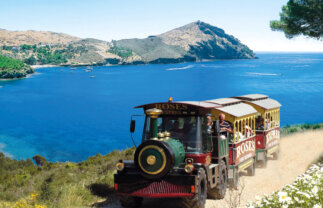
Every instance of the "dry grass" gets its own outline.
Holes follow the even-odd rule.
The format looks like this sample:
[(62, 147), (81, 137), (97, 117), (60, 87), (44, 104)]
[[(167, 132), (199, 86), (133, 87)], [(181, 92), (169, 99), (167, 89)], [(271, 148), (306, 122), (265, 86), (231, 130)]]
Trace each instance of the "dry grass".
[(16, 31), (0, 30), (0, 46), (2, 45), (13, 46), (17, 46), (25, 44), (31, 45), (35, 44), (37, 45), (40, 43), (44, 45), (49, 44), (65, 44), (76, 41), (81, 40), (80, 38), (61, 33), (57, 33), (45, 31), (36, 31), (32, 30), (24, 31)]

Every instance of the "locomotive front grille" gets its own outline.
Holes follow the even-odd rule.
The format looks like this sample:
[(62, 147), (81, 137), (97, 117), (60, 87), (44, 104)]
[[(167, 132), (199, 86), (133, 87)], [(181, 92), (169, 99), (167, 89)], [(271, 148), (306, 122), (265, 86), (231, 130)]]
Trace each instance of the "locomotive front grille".
[(190, 197), (194, 195), (191, 191), (191, 186), (183, 185), (175, 185), (171, 183), (164, 181), (157, 181), (159, 182), (154, 182), (129, 186), (129, 184), (121, 184), (120, 183), (118, 192), (121, 194), (136, 196), (143, 197), (157, 198), (166, 197)]

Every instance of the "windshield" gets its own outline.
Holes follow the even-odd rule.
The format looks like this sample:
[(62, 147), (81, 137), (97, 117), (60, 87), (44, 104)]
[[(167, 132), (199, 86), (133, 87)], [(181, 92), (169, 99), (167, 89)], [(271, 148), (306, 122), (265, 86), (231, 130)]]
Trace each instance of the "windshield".
[[(171, 133), (171, 138), (179, 140), (184, 146), (186, 153), (198, 153), (203, 151), (202, 143), (201, 138), (201, 128), (199, 127), (200, 119), (198, 116), (162, 116), (157, 118), (157, 126), (158, 132), (164, 132), (166, 131)], [(151, 127), (150, 123), (152, 118), (147, 117), (146, 119), (143, 136), (143, 141), (151, 139), (153, 134), (150, 129)]]

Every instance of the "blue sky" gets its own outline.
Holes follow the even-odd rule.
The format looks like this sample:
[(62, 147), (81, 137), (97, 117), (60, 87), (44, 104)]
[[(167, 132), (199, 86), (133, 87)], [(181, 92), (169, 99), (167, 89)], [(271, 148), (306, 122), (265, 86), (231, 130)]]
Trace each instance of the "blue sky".
[(256, 51), (323, 51), (323, 41), (302, 37), (298, 37), (291, 40), (285, 38), (284, 34), (280, 32), (274, 32), (269, 29), (269, 20), (279, 19), (279, 14), (282, 6), (289, 0), (203, 0), (199, 1), (193, 0), (118, 0), (43, 0), (1, 0), (0, 15), (0, 28), (11, 30), (29, 30), (27, 29), (61, 32), (84, 38), (90, 37), (105, 40), (129, 38), (142, 38), (152, 35), (159, 34), (194, 21), (200, 20), (224, 29), (227, 33), (235, 36), (252, 49)]

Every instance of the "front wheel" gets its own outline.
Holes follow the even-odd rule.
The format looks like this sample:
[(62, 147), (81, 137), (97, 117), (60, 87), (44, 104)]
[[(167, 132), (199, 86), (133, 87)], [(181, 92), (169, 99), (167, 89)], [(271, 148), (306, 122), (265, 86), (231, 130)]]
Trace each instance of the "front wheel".
[(224, 198), (226, 193), (227, 185), (228, 178), (226, 165), (224, 161), (222, 160), (220, 164), (219, 173), (219, 178), (217, 186), (215, 188), (211, 189), (208, 190), (208, 197), (211, 199), (222, 199)]
[(182, 198), (180, 201), (180, 205), (177, 207), (186, 208), (205, 208), (206, 199), (207, 195), (207, 181), (205, 171), (203, 168), (200, 168), (198, 174), (198, 183), (197, 192), (194, 197), (188, 197)]
[(144, 198), (139, 197), (127, 196), (120, 196), (120, 202), (122, 206), (123, 207), (127, 208), (131, 208), (140, 207), (142, 203), (143, 199)]

